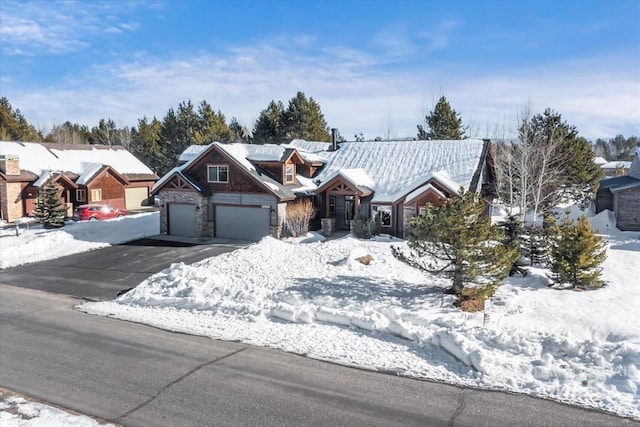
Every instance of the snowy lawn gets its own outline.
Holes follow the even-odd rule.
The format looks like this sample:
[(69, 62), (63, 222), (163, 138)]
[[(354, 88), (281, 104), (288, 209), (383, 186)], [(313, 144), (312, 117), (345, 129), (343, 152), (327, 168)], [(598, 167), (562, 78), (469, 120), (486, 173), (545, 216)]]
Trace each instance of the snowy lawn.
[[(453, 296), (442, 294), (449, 282), (417, 271), (393, 258), (390, 245), (406, 245), (388, 238), (366, 241), (350, 238), (301, 244), (305, 239), (289, 242), (266, 238), (255, 245), (190, 265), (174, 264), (112, 302), (88, 303), (81, 306), (84, 312), (140, 322), (171, 330), (269, 347), (352, 366), (482, 388), (514, 391), (604, 410), (640, 420), (640, 233), (620, 233), (602, 213), (591, 221), (609, 230), (608, 258), (604, 265), (604, 278), (609, 285), (601, 290), (582, 292), (550, 289), (545, 270), (536, 269), (526, 278), (509, 278), (488, 304), (489, 323), (483, 327), (483, 313), (463, 313), (453, 306)], [(373, 259), (367, 266), (357, 260), (368, 253)]]
[(22, 397), (0, 392), (0, 424), (3, 427), (28, 427), (32, 426), (53, 427), (63, 427), (67, 426), (82, 427), (95, 427), (102, 426), (106, 427), (113, 426), (113, 424), (103, 424), (87, 416), (83, 415), (74, 414), (52, 406), (37, 402), (31, 402)]
[(15, 227), (5, 227), (0, 230), (0, 269), (47, 260), (133, 240), (158, 234), (159, 228), (159, 212), (153, 212), (104, 221), (83, 221), (79, 222), (67, 221), (64, 227), (60, 229), (44, 229), (40, 224), (20, 225), (20, 235), (16, 236)]

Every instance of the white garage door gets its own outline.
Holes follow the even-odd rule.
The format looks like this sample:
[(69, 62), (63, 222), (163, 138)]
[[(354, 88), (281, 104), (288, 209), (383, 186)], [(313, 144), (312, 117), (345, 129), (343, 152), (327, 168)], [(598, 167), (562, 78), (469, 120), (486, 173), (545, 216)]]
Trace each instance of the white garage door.
[(138, 188), (126, 188), (125, 193), (126, 209), (138, 209), (141, 207), (143, 202), (147, 200), (148, 196), (148, 187), (140, 187)]
[(195, 227), (195, 205), (183, 204), (168, 204), (168, 223), (169, 225), (168, 234), (178, 236), (185, 236), (192, 237), (196, 236)]
[(270, 213), (270, 209), (251, 207), (225, 206), (217, 205), (215, 208), (215, 227), (216, 237), (237, 239), (250, 240), (256, 241), (269, 234)]

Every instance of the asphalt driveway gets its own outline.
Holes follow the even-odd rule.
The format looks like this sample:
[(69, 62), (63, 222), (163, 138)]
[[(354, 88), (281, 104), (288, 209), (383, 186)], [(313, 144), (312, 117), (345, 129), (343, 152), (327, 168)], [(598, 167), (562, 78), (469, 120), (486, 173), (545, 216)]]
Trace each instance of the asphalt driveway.
[(151, 239), (141, 239), (121, 245), (116, 245), (47, 261), (0, 270), (0, 284), (8, 285), (74, 296), (85, 299), (98, 301), (114, 299), (118, 294), (134, 287), (151, 275), (168, 267), (173, 263), (183, 262), (188, 264), (238, 249), (245, 246), (247, 242), (224, 240), (212, 240), (204, 244), (198, 244), (188, 240), (178, 241)]

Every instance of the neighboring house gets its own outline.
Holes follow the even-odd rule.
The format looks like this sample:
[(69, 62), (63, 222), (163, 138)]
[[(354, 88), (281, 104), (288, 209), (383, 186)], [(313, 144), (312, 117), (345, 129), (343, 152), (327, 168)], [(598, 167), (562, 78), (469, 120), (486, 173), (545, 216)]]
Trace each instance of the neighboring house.
[(277, 237), (286, 232), (286, 205), (301, 199), (311, 199), (316, 207), (322, 228), (327, 235), (336, 230), (349, 230), (354, 219), (380, 217), (384, 232), (401, 237), (407, 231), (410, 218), (422, 212), (426, 203), (440, 203), (443, 199), (457, 195), (460, 188), (480, 193), (489, 178), (488, 164), (489, 142), (477, 138), (458, 141), (386, 141), (352, 142), (336, 144), (298, 140), (282, 145), (212, 144), (205, 146), (191, 146), (180, 155), (182, 164), (160, 179), (151, 192), (159, 196), (161, 207), (161, 233), (187, 236), (235, 238), (253, 240), (269, 235)]
[(622, 176), (628, 173), (632, 162), (628, 161), (610, 161), (600, 164), (600, 166), (605, 176), (605, 177), (609, 177)]
[(122, 146), (76, 145), (0, 141), (0, 214), (5, 221), (11, 221), (34, 213), (39, 189), (48, 183), (53, 182), (61, 187), (61, 198), (66, 207), (69, 217), (75, 206), (89, 203), (108, 204), (118, 208), (136, 209), (148, 203), (150, 190), (159, 177)]
[(605, 179), (600, 182), (596, 197), (596, 213), (600, 213), (604, 210), (610, 210), (615, 214), (617, 227), (621, 230), (626, 231), (640, 231), (640, 146), (636, 150), (635, 157), (630, 166), (626, 175)]

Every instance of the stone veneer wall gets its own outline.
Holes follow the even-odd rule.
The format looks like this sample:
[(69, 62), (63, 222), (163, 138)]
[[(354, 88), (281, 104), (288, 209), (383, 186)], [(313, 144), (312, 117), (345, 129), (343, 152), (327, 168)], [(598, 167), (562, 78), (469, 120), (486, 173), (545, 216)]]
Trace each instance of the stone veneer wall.
[(196, 211), (195, 224), (195, 232), (198, 237), (213, 237), (213, 226), (207, 222), (207, 201), (205, 197), (196, 192), (174, 191), (164, 190), (159, 192), (160, 202), (160, 234), (168, 234), (168, 205), (171, 203), (176, 203), (193, 204), (201, 208)]
[(328, 237), (332, 236), (332, 235), (335, 230), (335, 222), (336, 222), (335, 218), (322, 218), (321, 221), (322, 230), (322, 234), (326, 237)]

